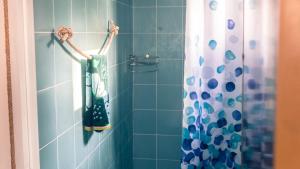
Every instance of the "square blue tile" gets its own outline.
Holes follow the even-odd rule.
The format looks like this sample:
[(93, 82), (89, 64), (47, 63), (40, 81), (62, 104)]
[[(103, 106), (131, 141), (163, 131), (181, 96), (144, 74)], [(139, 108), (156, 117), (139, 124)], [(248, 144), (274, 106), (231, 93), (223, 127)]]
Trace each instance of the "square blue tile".
[(59, 164), (59, 168), (71, 169), (75, 169), (75, 153), (74, 134), (74, 128), (73, 128), (67, 132), (59, 138), (58, 139), (58, 152)]
[(54, 69), (54, 51), (53, 38), (52, 34), (35, 34), (35, 42), (36, 62), (36, 66), (37, 86), (37, 90), (39, 90), (47, 88), (54, 85), (55, 70)]
[(156, 160), (146, 159), (134, 159), (133, 162), (133, 169), (156, 169)]
[(182, 123), (182, 111), (167, 111), (159, 110), (157, 113), (157, 132), (158, 134), (175, 135), (181, 135)]
[(57, 169), (58, 165), (57, 158), (57, 143), (58, 142), (54, 141), (41, 150), (40, 151), (40, 169)]
[(85, 131), (84, 130), (81, 122), (75, 126), (75, 142), (76, 160), (76, 167), (78, 167), (81, 162), (85, 159), (88, 154), (88, 144), (90, 136), (90, 133)]
[(54, 0), (54, 10), (55, 24), (54, 24), (56, 29), (61, 26), (66, 26), (70, 27), (71, 25), (71, 0)]
[(99, 146), (91, 155), (89, 159), (88, 160), (88, 169), (100, 169), (101, 164), (100, 163), (100, 152), (99, 154), (100, 149)]
[(35, 32), (52, 32), (53, 30), (54, 23), (53, 22), (53, 1), (51, 0), (34, 0), (34, 16)]
[(151, 54), (149, 55), (155, 56), (156, 54), (156, 38), (154, 34), (135, 34), (134, 37), (134, 55), (138, 56), (139, 57), (145, 57), (146, 54)]
[(71, 54), (66, 50), (60, 44), (56, 43), (55, 54), (55, 66), (56, 84), (72, 80), (72, 63), (73, 59)]
[(111, 167), (111, 161), (109, 161), (113, 159), (112, 158), (111, 153), (112, 153), (109, 141), (107, 138), (100, 146), (100, 161), (101, 167), (99, 168), (109, 168), (110, 165)]
[(100, 16), (98, 12), (98, 1), (96, 0), (87, 0), (86, 3), (87, 25), (87, 31), (90, 32), (100, 32), (100, 20), (101, 20), (103, 16)]
[(158, 109), (171, 110), (181, 110), (182, 108), (183, 103), (182, 96), (183, 92), (182, 90), (182, 86), (161, 85), (160, 85), (158, 85), (157, 98), (157, 104)]
[[(160, 84), (165, 84), (178, 85), (182, 85), (183, 83), (183, 60), (161, 60), (159, 65), (159, 69), (157, 75), (157, 83)], [(173, 71), (170, 71), (171, 70)]]
[(183, 34), (158, 34), (157, 41), (157, 50), (158, 56), (159, 56), (163, 59), (183, 59), (184, 57), (184, 43)]
[(57, 130), (58, 134), (62, 133), (63, 132), (74, 124), (74, 114), (75, 110), (73, 110), (73, 90), (71, 81), (60, 85), (55, 88), (56, 94), (57, 116), (58, 114), (57, 121)]
[(158, 136), (158, 158), (161, 159), (177, 160), (180, 159), (181, 145), (181, 136)]
[(134, 138), (133, 143), (134, 141), (133, 156), (135, 158), (156, 158), (156, 136), (154, 135), (134, 135), (133, 138)]
[(156, 107), (156, 89), (155, 85), (134, 85), (134, 108), (137, 109), (155, 109)]
[(133, 116), (133, 121), (134, 133), (149, 134), (155, 134), (156, 132), (156, 111), (154, 110), (135, 110)]
[(88, 160), (86, 160), (77, 168), (80, 169), (88, 169)]
[(134, 22), (133, 20), (134, 26), (134, 33), (156, 33), (156, 8), (134, 8)]
[(180, 161), (170, 160), (158, 160), (158, 165), (157, 169), (181, 169), (180, 165), (181, 167)]
[(99, 20), (99, 26), (100, 32), (106, 32), (108, 28), (108, 18), (107, 14), (108, 16), (107, 10), (109, 9), (108, 7), (107, 0), (98, 0), (98, 16), (100, 17), (96, 18)]
[(81, 32), (85, 32), (86, 30), (86, 26), (87, 22), (86, 17), (86, 11), (85, 7), (86, 7), (85, 1), (81, 0), (72, 0), (72, 28), (74, 31)]
[(38, 110), (38, 115), (39, 143), (39, 147), (43, 147), (44, 146), (54, 139), (55, 139), (56, 135), (56, 121), (55, 102), (55, 97), (54, 90), (52, 89), (48, 89), (48, 90), (41, 92), (39, 92), (37, 96)]
[(185, 0), (158, 0), (157, 5), (160, 6), (183, 6), (183, 1), (187, 1)]
[(158, 32), (159, 33), (183, 33), (183, 8), (181, 7), (159, 7), (158, 10), (157, 15), (158, 21), (157, 19), (158, 25), (157, 24)]
[[(135, 72), (134, 75), (134, 83), (137, 84), (156, 84), (156, 72)], [(138, 71), (147, 71), (148, 68), (138, 68), (140, 69), (135, 69)]]
[(156, 5), (156, 0), (133, 0), (133, 6), (136, 7), (155, 7)]

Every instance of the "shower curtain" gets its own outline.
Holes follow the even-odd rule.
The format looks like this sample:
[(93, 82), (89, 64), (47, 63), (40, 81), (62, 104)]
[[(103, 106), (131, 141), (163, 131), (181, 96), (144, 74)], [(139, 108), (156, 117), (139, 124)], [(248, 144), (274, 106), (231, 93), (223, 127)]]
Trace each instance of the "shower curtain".
[(231, 168), (238, 169), (243, 168), (263, 169), (272, 168), (273, 145), (274, 89), (274, 69), (276, 52), (277, 10), (277, 0), (272, 0), (187, 0), (186, 15), (185, 65), (184, 72), (184, 90), (183, 129), (181, 169), (224, 169)]

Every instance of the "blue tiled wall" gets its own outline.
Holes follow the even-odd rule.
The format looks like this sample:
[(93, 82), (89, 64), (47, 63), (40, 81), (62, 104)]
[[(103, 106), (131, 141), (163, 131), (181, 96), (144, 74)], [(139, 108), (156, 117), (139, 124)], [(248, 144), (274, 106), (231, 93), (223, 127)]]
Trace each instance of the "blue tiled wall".
[(184, 0), (133, 0), (133, 41), (134, 55), (143, 56), (148, 53), (152, 55), (161, 57), (158, 72), (144, 73), (134, 73), (134, 87), (133, 102), (134, 108), (133, 119), (134, 145), (133, 149), (134, 169), (179, 169), (180, 165), (179, 161), (180, 157), (181, 128), (182, 114), (182, 91), (184, 44), (184, 33), (185, 5)]
[[(132, 75), (127, 68), (127, 56), (133, 52), (132, 37), (133, 18), (132, 11), (132, 0), (34, 0), (36, 56), (38, 103), (39, 137), (40, 149), (41, 169), (132, 169), (132, 144), (133, 140), (132, 133), (132, 83), (133, 85)], [(114, 129), (100, 133), (90, 133), (83, 131), (82, 124), (82, 113), (81, 109), (82, 105), (81, 67), (79, 62), (74, 59), (80, 57), (71, 49), (67, 48), (71, 53), (66, 52), (54, 38), (53, 34), (53, 30), (63, 25), (72, 27), (75, 33), (73, 39), (74, 42), (83, 49), (87, 51), (99, 48), (102, 44), (106, 35), (107, 27), (107, 23), (109, 19), (114, 20), (120, 27), (120, 33), (111, 48), (108, 55), (109, 61), (109, 90), (111, 98), (111, 122)]]

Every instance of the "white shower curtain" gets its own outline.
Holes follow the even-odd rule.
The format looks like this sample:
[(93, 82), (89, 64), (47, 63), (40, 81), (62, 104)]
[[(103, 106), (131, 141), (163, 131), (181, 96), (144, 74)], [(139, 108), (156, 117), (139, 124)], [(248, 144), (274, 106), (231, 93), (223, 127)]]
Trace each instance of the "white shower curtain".
[[(196, 169), (258, 168), (272, 167), (272, 135), (273, 125), (274, 79), (274, 66), (276, 43), (276, 28), (277, 4), (276, 0), (187, 0), (186, 19), (185, 63), (184, 76), (184, 96), (182, 152), (181, 169)], [(271, 158), (263, 160), (266, 154)], [(257, 155), (262, 158), (256, 160)], [(256, 139), (251, 138), (256, 135)], [(263, 125), (260, 123), (268, 123)]]

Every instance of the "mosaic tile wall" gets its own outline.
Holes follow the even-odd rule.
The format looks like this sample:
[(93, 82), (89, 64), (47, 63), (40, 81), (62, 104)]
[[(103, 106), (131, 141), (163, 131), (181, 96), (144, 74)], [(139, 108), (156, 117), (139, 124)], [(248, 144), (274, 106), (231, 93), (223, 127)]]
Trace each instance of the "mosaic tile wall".
[[(35, 30), (36, 52), (37, 86), (39, 133), (41, 169), (132, 169), (132, 99), (132, 75), (127, 69), (127, 56), (132, 53), (133, 48), (132, 43), (132, 2), (127, 0), (34, 0)], [(114, 129), (100, 133), (90, 133), (83, 131), (82, 125), (81, 72), (80, 61), (75, 61), (79, 56), (71, 49), (67, 48), (71, 53), (66, 52), (53, 36), (53, 30), (62, 25), (71, 26), (75, 33), (73, 39), (75, 43), (87, 52), (99, 48), (102, 44), (106, 35), (107, 23), (109, 19), (113, 19), (120, 27), (120, 33), (108, 55), (109, 69), (109, 90), (111, 98), (111, 122)]]
[(134, 145), (133, 149), (134, 169), (173, 169), (180, 168), (180, 151), (182, 120), (182, 90), (184, 45), (184, 31), (185, 5), (183, 0), (135, 0), (133, 3), (133, 25), (134, 31), (133, 40), (134, 54), (137, 56), (144, 56), (148, 53), (153, 56), (160, 56), (159, 72), (143, 73), (134, 73), (134, 92), (133, 96), (134, 108), (133, 119)]

